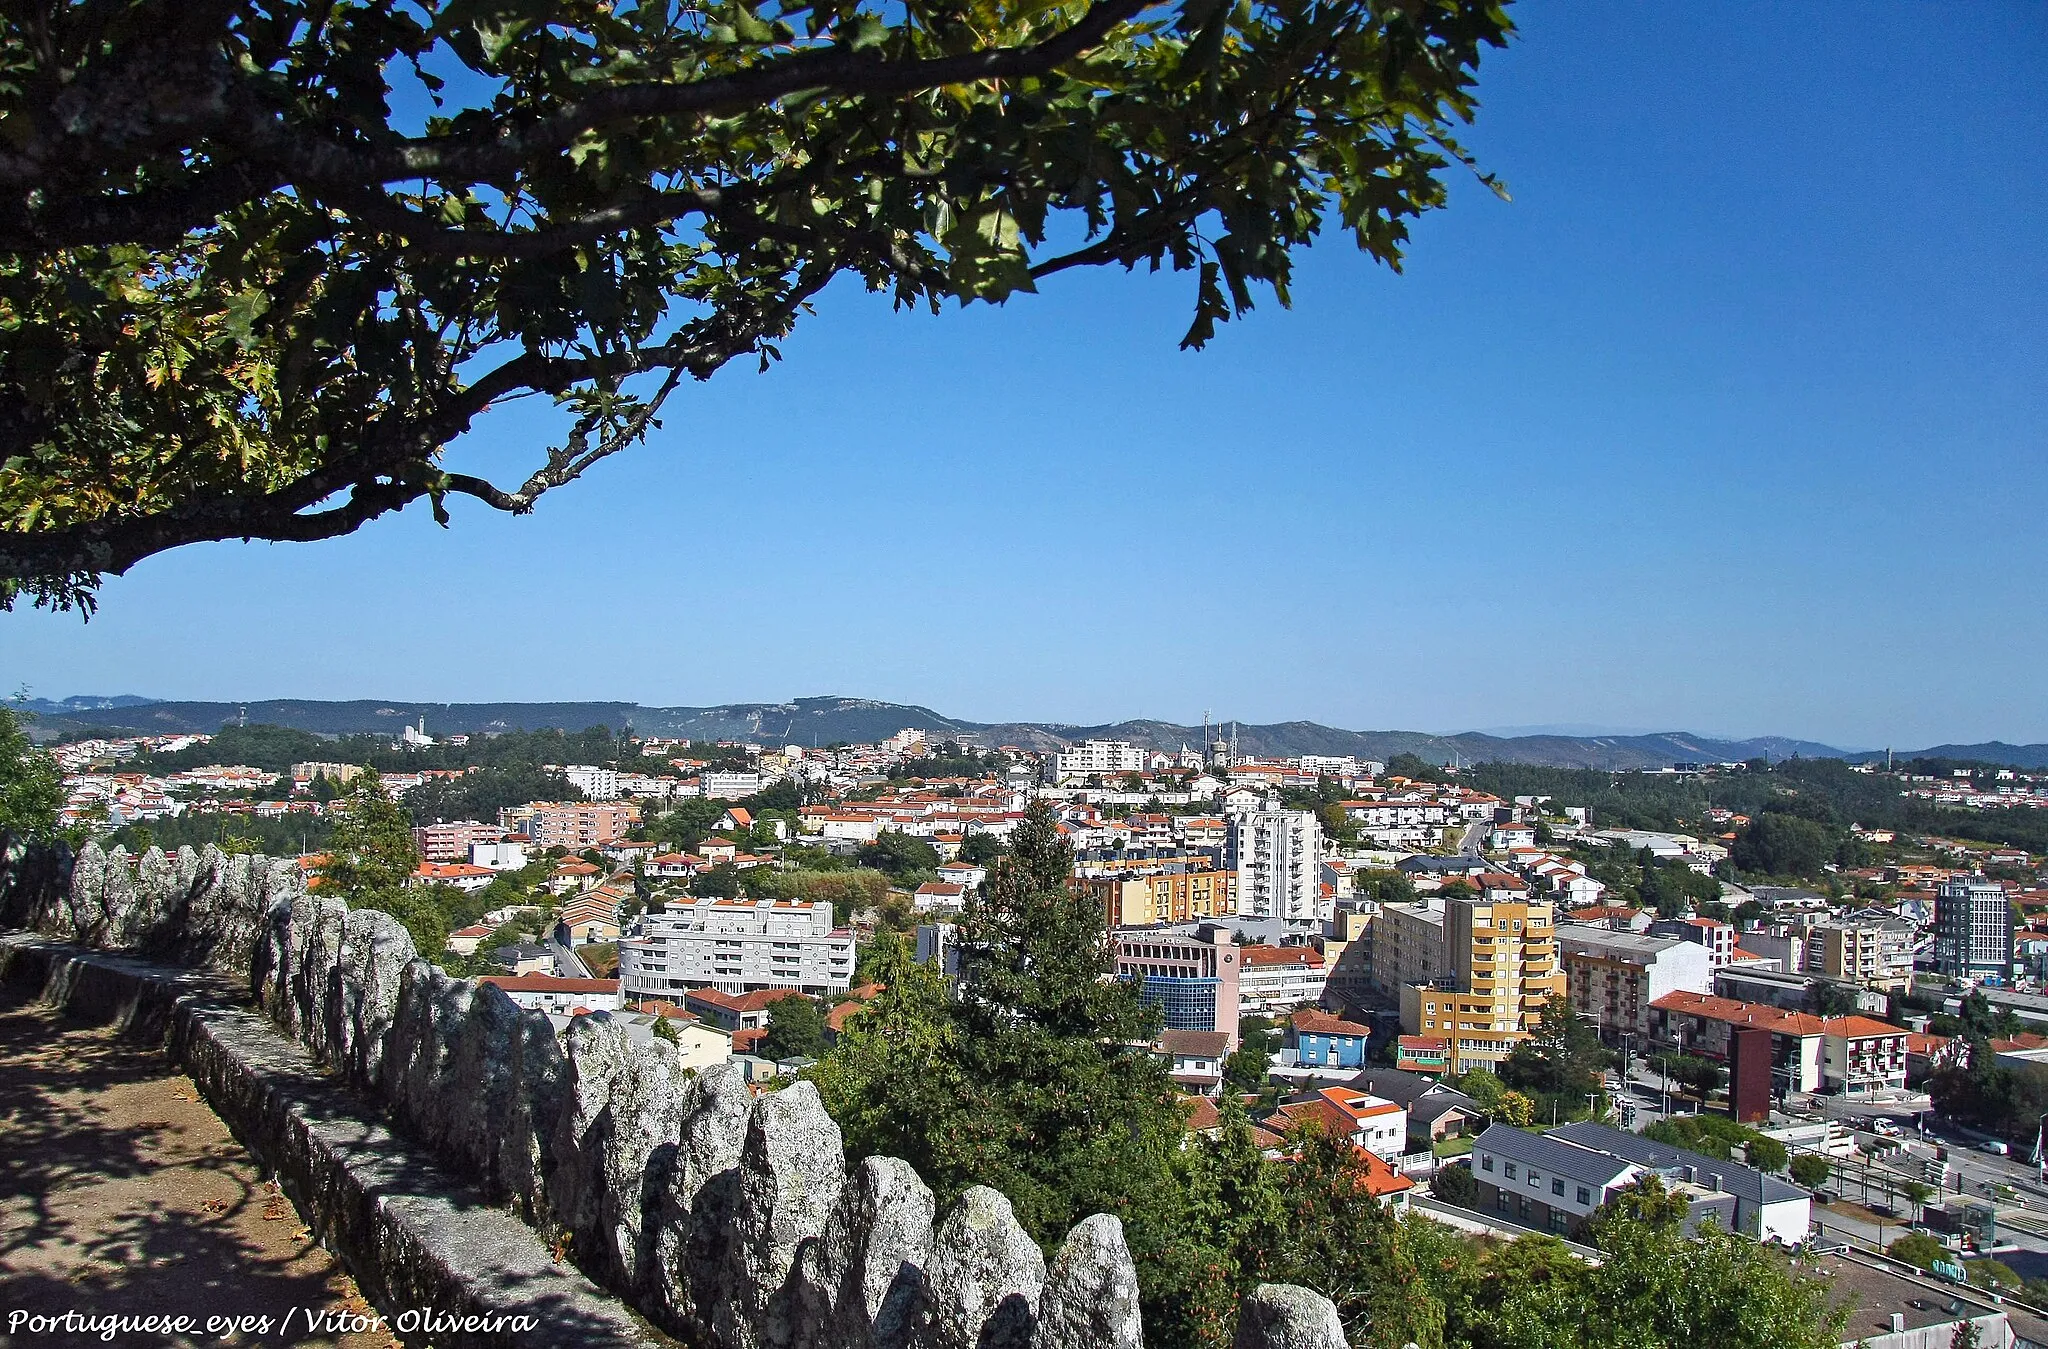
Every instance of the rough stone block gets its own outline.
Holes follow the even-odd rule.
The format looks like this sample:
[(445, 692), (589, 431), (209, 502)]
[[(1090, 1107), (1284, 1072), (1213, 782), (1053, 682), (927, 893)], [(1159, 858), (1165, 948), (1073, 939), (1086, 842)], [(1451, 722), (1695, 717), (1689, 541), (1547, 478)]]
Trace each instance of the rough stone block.
[(653, 1309), (667, 1323), (707, 1339), (723, 1285), (731, 1210), (738, 1190), (738, 1171), (752, 1108), (752, 1096), (738, 1066), (727, 1062), (708, 1068), (687, 1085), (675, 1156), (669, 1169), (655, 1233), (657, 1285), (653, 1291)]
[(813, 1084), (802, 1082), (756, 1099), (738, 1171), (737, 1193), (731, 1214), (723, 1296), (713, 1321), (714, 1338), (728, 1349), (754, 1349), (791, 1344), (794, 1333), (791, 1278), (804, 1242), (818, 1240), (847, 1180), (841, 1132), (825, 1110)]
[(1143, 1341), (1137, 1274), (1118, 1218), (1098, 1213), (1075, 1225), (1048, 1267), (1044, 1290), (1038, 1305), (1038, 1322), (1034, 1342), (1036, 1349), (1142, 1349)]
[(1017, 1221), (1007, 1198), (991, 1188), (978, 1186), (967, 1190), (936, 1231), (922, 1313), (911, 1343), (918, 1349), (1026, 1349), (1031, 1343), (1047, 1269), (1041, 1251)]
[(793, 1301), (794, 1344), (827, 1349), (905, 1349), (921, 1308), (933, 1236), (934, 1198), (909, 1163), (893, 1157), (868, 1157), (855, 1168), (818, 1241), (805, 1246), (798, 1260)]
[(1348, 1349), (1341, 1321), (1333, 1302), (1312, 1290), (1294, 1285), (1262, 1284), (1240, 1303), (1240, 1317), (1232, 1349)]

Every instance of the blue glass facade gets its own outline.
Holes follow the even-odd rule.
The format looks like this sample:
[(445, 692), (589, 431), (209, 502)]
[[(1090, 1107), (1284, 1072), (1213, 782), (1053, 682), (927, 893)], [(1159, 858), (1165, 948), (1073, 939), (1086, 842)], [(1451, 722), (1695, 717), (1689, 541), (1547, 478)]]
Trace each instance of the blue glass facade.
[(1148, 976), (1142, 981), (1141, 1000), (1161, 1007), (1164, 1029), (1203, 1031), (1227, 1030), (1234, 1032), (1235, 1027), (1220, 1027), (1215, 1024), (1219, 980), (1212, 977), (1176, 977)]

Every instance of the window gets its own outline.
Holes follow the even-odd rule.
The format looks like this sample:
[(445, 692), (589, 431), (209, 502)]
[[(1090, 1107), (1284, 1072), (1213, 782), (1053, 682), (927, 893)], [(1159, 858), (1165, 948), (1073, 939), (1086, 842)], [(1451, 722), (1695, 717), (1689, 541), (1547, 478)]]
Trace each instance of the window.
[(1505, 1163), (1504, 1172), (1506, 1178), (1512, 1180), (1517, 1178), (1518, 1174), (1517, 1164), (1511, 1161)]
[(1565, 1192), (1565, 1183), (1563, 1179), (1559, 1178), (1553, 1178), (1551, 1184), (1551, 1193), (1555, 1196), (1563, 1196)]
[(1509, 1195), (1504, 1191), (1497, 1191), (1496, 1202), (1497, 1211), (1504, 1213), (1508, 1212), (1509, 1208)]
[(1494, 1171), (1494, 1159), (1489, 1155), (1481, 1157), (1480, 1161), (1482, 1170), (1488, 1172)]
[(1590, 1205), (1591, 1201), (1589, 1187), (1579, 1186), (1576, 1192), (1576, 1200), (1579, 1205), (1584, 1206)]

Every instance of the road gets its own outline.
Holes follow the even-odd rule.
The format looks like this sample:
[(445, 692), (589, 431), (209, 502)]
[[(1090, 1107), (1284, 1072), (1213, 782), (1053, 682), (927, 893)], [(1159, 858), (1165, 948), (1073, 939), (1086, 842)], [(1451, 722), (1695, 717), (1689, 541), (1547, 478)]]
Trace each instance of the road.
[(590, 969), (573, 950), (550, 937), (547, 944), (553, 955), (555, 974), (559, 977), (586, 979), (594, 977)]
[(1460, 855), (1478, 858), (1484, 856), (1481, 844), (1491, 830), (1491, 823), (1487, 821), (1474, 821), (1468, 827), (1462, 837), (1459, 849)]

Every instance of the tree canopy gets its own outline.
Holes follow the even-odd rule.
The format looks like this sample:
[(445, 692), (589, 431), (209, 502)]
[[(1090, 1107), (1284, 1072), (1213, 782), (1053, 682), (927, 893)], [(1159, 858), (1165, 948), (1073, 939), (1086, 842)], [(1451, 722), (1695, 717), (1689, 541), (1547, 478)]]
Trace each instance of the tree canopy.
[[(328, 539), (425, 497), (443, 523), (451, 494), (515, 513), (647, 433), (671, 391), (742, 356), (766, 363), (819, 293), (840, 276), (905, 308), (1005, 299), (1069, 268), (1115, 265), (1190, 272), (1194, 316), (1183, 345), (1199, 346), (1262, 289), (1287, 303), (1293, 251), (1340, 224), (1371, 257), (1398, 267), (1412, 217), (1443, 204), (1482, 53), (1511, 31), (1501, 0), (1244, 0), (972, 0), (884, 5), (853, 0), (420, 0), (401, 6), (358, 0), (39, 0), (0, 19), (0, 117), (10, 129), (0, 159), (0, 440), (0, 598), (87, 605), (100, 578), (169, 548), (212, 539)], [(557, 405), (563, 429), (531, 476), (507, 486), (444, 467), (440, 452), (492, 408), (535, 395)]]
[(66, 796), (61, 775), (52, 756), (32, 744), (12, 709), (0, 705), (0, 832), (10, 833), (19, 838), (38, 839), (55, 831)]
[(416, 950), (430, 957), (442, 951), (448, 931), (433, 894), (409, 884), (420, 862), (409, 816), (389, 796), (376, 772), (368, 770), (352, 782), (349, 792), (335, 803), (336, 816), (325, 862), (321, 865), (318, 878), (322, 893), (337, 896), (353, 907), (377, 908), (399, 919), (411, 932)]

